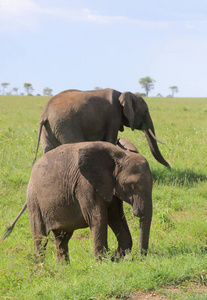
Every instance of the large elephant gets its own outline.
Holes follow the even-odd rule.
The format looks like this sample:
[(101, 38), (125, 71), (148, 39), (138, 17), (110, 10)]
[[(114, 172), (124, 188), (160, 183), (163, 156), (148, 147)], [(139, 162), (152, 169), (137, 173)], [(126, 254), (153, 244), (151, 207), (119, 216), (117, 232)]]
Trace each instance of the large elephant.
[(145, 133), (150, 149), (156, 160), (168, 168), (169, 166), (168, 162), (163, 158), (157, 145), (153, 123), (146, 102), (139, 95), (128, 92), (121, 93), (112, 89), (104, 89), (100, 90), (86, 91), (72, 90), (68, 90), (60, 93), (50, 99), (46, 105), (41, 116), (40, 121), (39, 134), (36, 152), (35, 161), (39, 145), (40, 136), (44, 153), (62, 144), (89, 141), (106, 141), (115, 144), (118, 136), (118, 130), (123, 131), (125, 126), (129, 127), (133, 130), (136, 129), (141, 130)]
[(99, 142), (86, 142), (63, 145), (44, 154), (36, 163), (33, 168), (27, 191), (27, 200), (19, 215), (12, 224), (5, 232), (4, 238), (9, 235), (18, 219), (27, 207), (29, 215), (30, 222), (36, 253), (42, 255), (41, 250), (45, 248), (47, 244), (41, 245), (42, 240), (52, 231), (55, 237), (55, 241), (57, 250), (57, 261), (65, 260), (69, 260), (68, 247), (68, 243), (74, 231), (79, 228), (90, 227), (93, 238), (94, 254), (97, 258), (108, 249), (107, 238), (107, 225), (110, 226), (117, 238), (118, 246), (115, 257), (124, 255), (126, 251), (130, 251), (132, 246), (132, 240), (123, 211), (123, 200), (132, 205), (134, 215), (140, 218), (140, 240), (139, 247), (142, 254), (147, 254), (152, 214), (152, 175), (148, 164), (145, 158), (140, 154), (122, 150), (111, 143), (97, 141)]

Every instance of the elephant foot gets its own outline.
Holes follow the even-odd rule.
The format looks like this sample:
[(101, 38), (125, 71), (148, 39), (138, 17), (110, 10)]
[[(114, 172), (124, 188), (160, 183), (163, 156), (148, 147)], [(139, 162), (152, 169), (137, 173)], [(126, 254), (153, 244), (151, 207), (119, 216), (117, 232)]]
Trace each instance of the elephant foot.
[(129, 249), (124, 250), (120, 249), (119, 250), (115, 250), (117, 251), (111, 256), (111, 261), (119, 262), (121, 258), (122, 260), (126, 255), (131, 253), (131, 250)]

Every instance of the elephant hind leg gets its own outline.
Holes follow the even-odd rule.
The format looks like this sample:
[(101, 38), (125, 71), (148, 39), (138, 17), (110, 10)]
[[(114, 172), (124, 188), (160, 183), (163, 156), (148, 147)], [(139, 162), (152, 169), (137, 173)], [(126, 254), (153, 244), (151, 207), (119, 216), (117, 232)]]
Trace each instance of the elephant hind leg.
[(34, 237), (34, 245), (35, 251), (38, 257), (44, 258), (45, 256), (45, 252), (48, 241), (46, 234), (39, 234)]
[[(30, 224), (33, 237), (34, 241), (34, 246), (36, 254), (40, 257), (44, 257), (45, 255), (46, 246), (48, 241), (47, 236), (48, 235), (46, 229), (46, 227), (42, 219), (42, 217), (41, 213), (39, 209), (34, 209), (36, 210), (31, 213), (29, 213), (30, 219)], [(30, 206), (28, 206), (28, 211), (30, 210)]]
[(68, 243), (71, 237), (72, 237), (73, 231), (71, 232), (66, 232), (55, 230), (53, 230), (53, 232), (55, 239), (56, 248), (57, 252), (56, 257), (56, 262), (60, 262), (64, 260), (67, 262), (69, 262), (69, 258)]
[(52, 131), (49, 123), (47, 122), (43, 127), (42, 129), (41, 140), (42, 147), (43, 151), (43, 153), (45, 153), (61, 145), (61, 143), (57, 140)]

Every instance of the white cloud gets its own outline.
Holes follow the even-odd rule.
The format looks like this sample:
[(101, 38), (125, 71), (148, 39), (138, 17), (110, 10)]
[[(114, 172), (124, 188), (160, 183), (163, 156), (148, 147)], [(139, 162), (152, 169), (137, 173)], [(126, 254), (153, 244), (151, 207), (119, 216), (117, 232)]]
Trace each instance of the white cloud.
[(38, 6), (34, 1), (28, 0), (0, 0), (0, 10), (1, 14), (11, 15), (12, 16), (21, 16), (32, 11), (37, 11), (39, 10)]
[(108, 24), (120, 22), (130, 23), (134, 23), (144, 27), (151, 28), (157, 27), (159, 28), (166, 27), (168, 23), (156, 22), (150, 22), (138, 20), (131, 19), (125, 16), (106, 15), (102, 15), (95, 12), (87, 8), (79, 9), (65, 9), (57, 7), (45, 7), (41, 6), (33, 0), (0, 0), (0, 31), (4, 31), (17, 30), (20, 28), (25, 29), (29, 29), (37, 27), (40, 25), (40, 17), (45, 16), (53, 18), (56, 18), (70, 22), (87, 22), (107, 25)]
[[(148, 29), (164, 29), (170, 27), (175, 22), (169, 21), (155, 21), (151, 20), (149, 21), (130, 18), (126, 16), (106, 15), (102, 15), (87, 8), (77, 9), (67, 9), (56, 7), (47, 7), (41, 6), (34, 0), (0, 0), (0, 31), (5, 31), (23, 29), (23, 30), (27, 29), (31, 30), (39, 27), (41, 23), (40, 17), (44, 17), (57, 18), (69, 22), (88, 22), (107, 25), (113, 23), (120, 23), (133, 24)], [(182, 26), (189, 29), (194, 29), (199, 21), (194, 20), (186, 21), (188, 20), (182, 21), (182, 18), (181, 21), (176, 21)]]
[(86, 21), (92, 22), (105, 24), (113, 22), (119, 22), (126, 21), (127, 19), (126, 17), (122, 16), (104, 16), (97, 14), (94, 13), (88, 9), (85, 9), (83, 12), (83, 20)]
[(67, 10), (56, 8), (47, 8), (41, 10), (41, 13), (50, 17), (54, 17), (64, 19), (73, 22), (91, 22), (96, 23), (105, 24), (113, 22), (122, 21), (126, 20), (126, 17), (118, 16), (103, 16), (92, 12), (90, 9), (84, 8), (80, 10), (72, 10), (74, 9)]
[(23, 29), (29, 28), (29, 29), (33, 28), (38, 25), (37, 20), (35, 16), (37, 14), (41, 11), (39, 7), (34, 1), (30, 0), (0, 0), (0, 31), (6, 31), (17, 30), (20, 28), (25, 28)]

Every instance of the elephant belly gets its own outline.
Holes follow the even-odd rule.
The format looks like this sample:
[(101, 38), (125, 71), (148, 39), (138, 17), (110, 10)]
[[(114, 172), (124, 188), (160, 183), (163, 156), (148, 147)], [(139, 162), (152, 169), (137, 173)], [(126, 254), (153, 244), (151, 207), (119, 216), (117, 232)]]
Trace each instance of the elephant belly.
[(52, 230), (58, 230), (62, 231), (71, 232), (75, 230), (80, 228), (84, 228), (88, 227), (88, 225), (85, 220), (80, 210), (78, 209), (74, 209), (74, 206), (72, 209), (65, 207), (57, 206), (52, 209), (48, 211), (48, 209), (43, 215), (45, 225), (46, 223), (47, 232), (48, 232)]
[(107, 111), (101, 107), (98, 111), (93, 111), (94, 107), (90, 106), (89, 109), (87, 105), (87, 111), (81, 112), (78, 115), (74, 114), (70, 114), (70, 118), (66, 119), (55, 127), (55, 135), (60, 143), (63, 144), (79, 142), (88, 141), (106, 141), (116, 143), (117, 133), (118, 133), (120, 120), (117, 120), (117, 116), (115, 115), (111, 118), (112, 113), (111, 110)]

